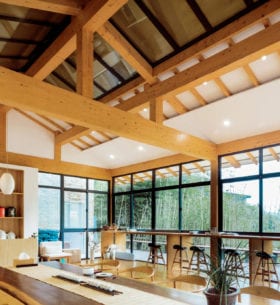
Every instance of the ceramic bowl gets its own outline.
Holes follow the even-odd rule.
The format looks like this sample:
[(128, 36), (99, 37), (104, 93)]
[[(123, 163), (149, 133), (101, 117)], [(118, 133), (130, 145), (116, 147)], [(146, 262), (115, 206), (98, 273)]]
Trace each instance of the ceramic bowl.
[(89, 276), (94, 274), (94, 268), (92, 267), (84, 267), (82, 273), (83, 271), (83, 275), (85, 275)]

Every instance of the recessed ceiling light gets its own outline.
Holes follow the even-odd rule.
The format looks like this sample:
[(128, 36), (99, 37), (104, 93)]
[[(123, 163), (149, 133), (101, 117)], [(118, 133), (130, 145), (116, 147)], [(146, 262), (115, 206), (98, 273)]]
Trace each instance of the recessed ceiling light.
[(143, 111), (146, 112), (149, 110), (146, 108), (144, 108)]
[(112, 154), (110, 154), (109, 157), (111, 159), (115, 159), (115, 156)]
[(203, 83), (204, 86), (208, 85), (208, 83), (209, 82), (205, 81)]
[(145, 150), (144, 149), (144, 147), (142, 146), (138, 146), (138, 150), (141, 151)]
[(261, 58), (262, 61), (266, 61), (267, 57), (266, 55), (263, 55)]
[(229, 127), (231, 124), (230, 120), (225, 120), (224, 119), (223, 124), (225, 127)]

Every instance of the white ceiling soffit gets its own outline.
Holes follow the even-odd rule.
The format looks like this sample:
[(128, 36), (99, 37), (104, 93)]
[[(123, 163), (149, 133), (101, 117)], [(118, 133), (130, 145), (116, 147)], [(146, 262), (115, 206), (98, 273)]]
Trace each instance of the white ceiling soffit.
[[(213, 142), (217, 144), (268, 132), (280, 129), (280, 104), (279, 100), (280, 92), (280, 78), (268, 83), (218, 101), (171, 119), (164, 121), (165, 125), (188, 133), (193, 135)], [(230, 126), (224, 126), (224, 120), (230, 122)]]
[(84, 164), (111, 169), (112, 169), (139, 163), (162, 157), (168, 156), (174, 154), (173, 152), (131, 140), (118, 137), (118, 138), (83, 151), (76, 150), (76, 148), (69, 144), (62, 146), (62, 160), (70, 162)]

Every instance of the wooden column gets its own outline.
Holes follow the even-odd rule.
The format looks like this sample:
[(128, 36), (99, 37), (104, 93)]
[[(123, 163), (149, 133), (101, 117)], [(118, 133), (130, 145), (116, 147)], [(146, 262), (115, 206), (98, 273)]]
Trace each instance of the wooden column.
[(86, 97), (93, 98), (93, 32), (89, 31), (82, 28), (78, 31), (77, 36), (77, 59), (76, 57), (77, 63), (77, 83), (76, 88), (78, 93)]
[[(217, 156), (215, 160), (211, 160), (211, 182), (210, 186), (211, 190), (210, 212), (210, 224), (211, 232), (215, 227), (217, 231), (219, 226), (218, 219), (218, 211), (219, 213), (218, 204), (218, 159)], [(217, 257), (218, 257), (218, 240), (215, 236), (210, 238), (210, 253), (212, 258)]]
[(156, 98), (150, 101), (150, 120), (161, 124), (163, 120), (163, 102), (162, 98)]

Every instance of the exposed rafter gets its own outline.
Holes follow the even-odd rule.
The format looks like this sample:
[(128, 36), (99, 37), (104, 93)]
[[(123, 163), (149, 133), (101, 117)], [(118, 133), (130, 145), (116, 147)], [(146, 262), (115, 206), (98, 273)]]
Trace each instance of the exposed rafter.
[(82, 7), (80, 6), (78, 1), (70, 0), (58, 0), (60, 1), (52, 0), (28, 0), (30, 1), (22, 0), (0, 0), (0, 3), (8, 4), (13, 5), (20, 6), (33, 9), (48, 11), (56, 13), (71, 15), (78, 15)]
[(120, 8), (128, 1), (126, 0), (96, 0), (94, 1), (90, 1), (86, 7), (75, 17), (70, 24), (50, 46), (36, 61), (28, 70), (26, 74), (42, 80), (48, 76), (53, 70), (75, 51), (76, 47), (76, 37), (77, 31), (83, 27), (86, 30), (94, 32)]
[(111, 132), (120, 136), (166, 149), (205, 159), (214, 159), (216, 156), (216, 145), (191, 135), (182, 133), (174, 129), (151, 122), (131, 113), (126, 113), (117, 109), (98, 103), (74, 93), (69, 92), (33, 78), (11, 71), (5, 68), (0, 68), (1, 103), (13, 107), (17, 108), (52, 117), (94, 130), (99, 129), (106, 132)]
[(264, 54), (268, 54), (280, 49), (280, 23), (277, 23), (254, 35), (232, 46), (220, 53), (206, 59), (202, 62), (167, 79), (167, 80), (160, 82), (148, 87), (142, 92), (129, 99), (124, 103), (117, 106), (118, 108), (126, 111), (139, 106), (143, 103), (154, 98), (167, 94), (178, 94), (184, 91), (190, 90), (194, 87), (212, 79), (218, 77), (239, 67), (242, 67), (250, 62), (259, 58)]

